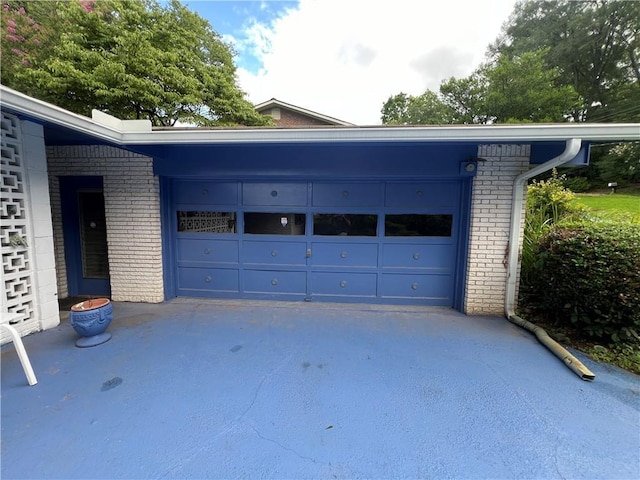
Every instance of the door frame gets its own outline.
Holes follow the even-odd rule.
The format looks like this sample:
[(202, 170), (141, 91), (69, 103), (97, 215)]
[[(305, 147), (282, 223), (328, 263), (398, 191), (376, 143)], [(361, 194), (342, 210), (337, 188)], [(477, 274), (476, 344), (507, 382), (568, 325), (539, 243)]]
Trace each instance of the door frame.
[(100, 191), (104, 193), (102, 176), (59, 176), (64, 252), (67, 277), (67, 287), (69, 296), (83, 295), (102, 296), (111, 296), (110, 279), (84, 279), (83, 274), (80, 225), (80, 215), (78, 197), (79, 192), (87, 190)]

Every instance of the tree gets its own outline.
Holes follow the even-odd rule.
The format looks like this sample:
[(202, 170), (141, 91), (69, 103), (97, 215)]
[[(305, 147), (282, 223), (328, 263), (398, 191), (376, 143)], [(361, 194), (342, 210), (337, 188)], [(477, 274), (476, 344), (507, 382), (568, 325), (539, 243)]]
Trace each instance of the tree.
[(405, 125), (428, 124), (432, 125), (453, 123), (454, 113), (439, 97), (437, 93), (427, 90), (422, 95), (415, 97), (402, 93), (396, 95), (389, 98), (382, 107), (382, 123), (392, 125)]
[[(56, 42), (59, 37), (58, 30), (51, 26), (60, 25), (56, 20), (55, 4), (51, 2), (27, 2), (14, 1), (2, 3), (0, 49), (1, 68), (0, 72), (2, 83), (9, 86), (18, 85), (21, 72), (30, 67), (51, 52), (52, 45)], [(40, 23), (41, 18), (46, 23)]]
[(582, 1), (558, 0), (521, 1), (517, 4), (502, 34), (491, 48), (495, 58), (499, 56), (518, 57), (528, 52), (546, 49), (545, 61), (549, 67), (558, 69), (562, 85), (572, 85), (584, 101), (572, 114), (575, 121), (614, 121), (636, 119), (640, 116), (640, 91), (635, 87), (631, 87), (622, 95), (619, 90), (640, 83), (640, 2), (607, 0), (586, 0)]
[(599, 154), (599, 158), (595, 163), (595, 170), (598, 177), (604, 185), (610, 182), (615, 182), (622, 186), (629, 184), (636, 184), (640, 183), (640, 142), (619, 144), (611, 146), (597, 148)]
[(449, 108), (455, 112), (452, 123), (469, 124), (483, 124), (489, 122), (490, 116), (486, 109), (485, 98), (488, 85), (487, 84), (486, 66), (481, 66), (469, 76), (461, 79), (451, 78), (441, 83), (440, 88), (440, 93), (444, 102)]
[[(52, 31), (50, 45), (38, 55), (23, 54), (19, 62), (2, 52), (2, 82), (8, 86), (81, 114), (87, 115), (93, 107), (124, 119), (149, 119), (156, 126), (174, 126), (178, 121), (200, 125), (264, 125), (269, 123), (268, 118), (257, 113), (237, 85), (232, 50), (212, 28), (207, 21), (175, 0), (163, 7), (154, 0), (75, 0), (52, 2), (33, 2), (6, 4), (5, 10), (29, 17), (45, 31)], [(3, 37), (10, 33), (3, 22)], [(5, 64), (12, 67), (5, 74)], [(35, 6), (50, 3), (48, 8)]]
[[(585, 0), (579, 2), (566, 0), (552, 1), (536, 0), (518, 3), (501, 35), (490, 49), (495, 58), (506, 56), (512, 58), (537, 49), (546, 49), (545, 59), (547, 66), (558, 70), (560, 84), (574, 86), (583, 101), (572, 113), (574, 121), (595, 122), (640, 122), (640, 1)], [(638, 154), (637, 147), (604, 145), (592, 147), (590, 168), (580, 172), (589, 178), (592, 183), (606, 185), (607, 181), (637, 182)]]
[(579, 98), (573, 87), (559, 84), (559, 70), (545, 67), (545, 51), (526, 52), (522, 56), (511, 58), (502, 55), (494, 64), (484, 64), (468, 77), (460, 79), (451, 78), (443, 82), (438, 93), (427, 90), (424, 94), (414, 97), (402, 93), (389, 98), (383, 107), (383, 124), (418, 124), (451, 123), (474, 124), (516, 122), (565, 122), (579, 103)]
[(495, 66), (485, 69), (487, 84), (484, 102), (484, 107), (494, 123), (513, 122), (563, 122), (580, 104), (579, 96), (571, 85), (561, 85), (559, 80), (560, 74), (557, 68), (547, 68), (545, 64), (546, 50), (541, 50), (534, 52), (526, 52), (519, 56), (510, 58), (505, 56), (499, 57)]

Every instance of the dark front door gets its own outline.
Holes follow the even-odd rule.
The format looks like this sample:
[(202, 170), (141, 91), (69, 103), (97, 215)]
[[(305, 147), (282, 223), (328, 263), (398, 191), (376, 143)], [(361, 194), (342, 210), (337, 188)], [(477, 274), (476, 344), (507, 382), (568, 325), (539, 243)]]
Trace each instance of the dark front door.
[(60, 177), (60, 183), (65, 249), (65, 254), (69, 295), (96, 295), (108, 296), (110, 292), (105, 211), (102, 177)]

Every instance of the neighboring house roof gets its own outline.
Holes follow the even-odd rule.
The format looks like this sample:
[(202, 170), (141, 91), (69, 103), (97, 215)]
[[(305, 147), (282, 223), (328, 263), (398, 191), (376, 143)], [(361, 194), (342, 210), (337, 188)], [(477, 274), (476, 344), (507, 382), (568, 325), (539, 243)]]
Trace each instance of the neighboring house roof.
[(574, 137), (586, 141), (613, 142), (628, 141), (640, 141), (640, 124), (598, 124), (592, 123), (476, 125), (416, 126), (380, 126), (366, 127), (348, 126), (320, 128), (291, 128), (283, 129), (258, 127), (220, 128), (177, 127), (153, 128), (149, 120), (121, 120), (96, 110), (92, 111), (92, 118), (82, 116), (0, 85), (0, 102), (2, 109), (20, 114), (59, 132), (74, 132), (76, 143), (82, 143), (82, 136), (116, 145), (141, 145), (247, 143), (302, 142), (316, 143), (331, 142), (408, 142), (461, 143), (528, 143), (563, 142)]
[(273, 98), (265, 102), (255, 105), (255, 110), (262, 114), (271, 116), (274, 120), (277, 126), (289, 127), (334, 125), (335, 126), (354, 126), (354, 124), (332, 117), (322, 114), (291, 104), (282, 101), (275, 98)]

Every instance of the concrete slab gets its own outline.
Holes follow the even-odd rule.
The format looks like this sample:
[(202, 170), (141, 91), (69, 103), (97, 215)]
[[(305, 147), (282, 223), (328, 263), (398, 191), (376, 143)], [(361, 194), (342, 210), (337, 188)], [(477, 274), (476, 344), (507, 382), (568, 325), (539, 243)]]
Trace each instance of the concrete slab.
[(640, 478), (640, 385), (638, 376), (579, 357), (598, 376), (593, 384), (580, 380), (528, 333), (500, 318), (467, 317), (450, 310), (403, 307), (262, 302), (179, 300), (159, 305), (115, 303), (111, 342), (85, 350), (74, 347), (76, 335), (66, 320), (57, 328), (23, 339), (40, 383), (29, 388), (11, 344), (2, 348), (1, 434), (2, 478), (556, 478)]

